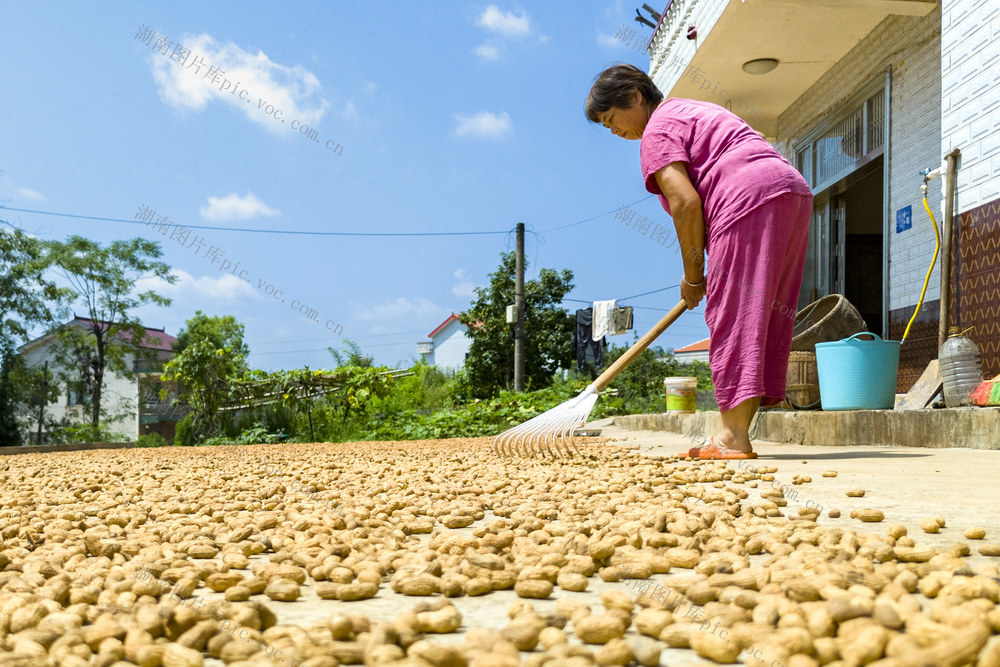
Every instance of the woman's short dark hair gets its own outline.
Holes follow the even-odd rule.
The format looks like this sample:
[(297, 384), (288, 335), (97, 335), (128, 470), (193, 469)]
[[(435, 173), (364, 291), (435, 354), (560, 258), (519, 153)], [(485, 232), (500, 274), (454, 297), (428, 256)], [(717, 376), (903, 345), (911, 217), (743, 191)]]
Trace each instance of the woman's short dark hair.
[(663, 99), (663, 95), (646, 73), (631, 64), (621, 64), (610, 67), (599, 74), (590, 91), (585, 106), (585, 112), (588, 119), (598, 124), (600, 115), (613, 107), (628, 109), (631, 105), (631, 96), (633, 91), (638, 90), (642, 95), (644, 103), (656, 107)]

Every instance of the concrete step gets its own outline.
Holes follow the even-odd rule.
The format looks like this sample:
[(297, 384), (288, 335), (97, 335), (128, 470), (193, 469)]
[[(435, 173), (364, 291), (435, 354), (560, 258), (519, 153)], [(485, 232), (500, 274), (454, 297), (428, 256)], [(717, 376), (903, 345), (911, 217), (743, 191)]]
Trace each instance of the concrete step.
[[(958, 447), (1000, 450), (1000, 408), (975, 408), (933, 409), (904, 411), (880, 410), (839, 411), (790, 411), (768, 410), (761, 414), (756, 437), (759, 441), (804, 445), (847, 446), (902, 446), (936, 448)], [(615, 416), (613, 424), (629, 430), (665, 431), (702, 437), (717, 432), (721, 427), (720, 414), (714, 410), (687, 415), (655, 414)]]

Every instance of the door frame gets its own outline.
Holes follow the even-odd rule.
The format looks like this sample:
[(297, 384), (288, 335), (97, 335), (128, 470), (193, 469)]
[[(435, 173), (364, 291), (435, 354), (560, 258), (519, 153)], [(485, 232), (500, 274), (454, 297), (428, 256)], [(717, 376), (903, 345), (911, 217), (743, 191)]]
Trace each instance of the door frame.
[[(883, 168), (883, 210), (887, 206), (888, 198), (885, 188), (885, 173), (887, 161), (883, 154), (874, 158), (815, 195), (810, 227), (810, 243), (816, 242), (813, 248), (815, 278), (814, 283), (818, 298), (835, 293), (845, 294), (846, 280), (846, 209), (843, 196), (852, 185), (876, 172), (879, 168)], [(888, 249), (889, 239), (883, 224), (882, 245), (882, 281), (885, 286), (888, 270)], [(887, 311), (888, 295), (883, 291), (883, 319), (880, 336), (887, 337)], [(818, 232), (813, 240), (813, 231)]]
[[(830, 197), (851, 182), (852, 177), (871, 167), (872, 163), (881, 155), (883, 174), (882, 326), (882, 337), (887, 338), (889, 333), (890, 259), (889, 247), (893, 225), (893, 216), (891, 208), (891, 120), (892, 84), (891, 67), (887, 67), (881, 76), (876, 76), (857, 88), (855, 93), (837, 105), (819, 122), (790, 143), (796, 165), (812, 188), (814, 196), (814, 210), (810, 226), (810, 243), (813, 243), (812, 232), (817, 231), (816, 245), (812, 247), (816, 273), (815, 286), (817, 297), (832, 293), (830, 287), (828, 261), (830, 217)], [(812, 144), (860, 105), (867, 125), (868, 121), (866, 100), (883, 90), (882, 146), (856, 162), (852, 171), (842, 175), (833, 183), (815, 183)], [(842, 261), (839, 257), (838, 274), (844, 276)], [(817, 212), (823, 210), (823, 219), (817, 222)], [(843, 239), (839, 239), (839, 246), (843, 249)]]

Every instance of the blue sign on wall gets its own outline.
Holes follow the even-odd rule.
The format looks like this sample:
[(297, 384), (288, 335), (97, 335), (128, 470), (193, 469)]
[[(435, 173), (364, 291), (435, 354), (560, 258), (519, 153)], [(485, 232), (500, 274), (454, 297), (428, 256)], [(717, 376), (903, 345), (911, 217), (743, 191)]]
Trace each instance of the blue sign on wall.
[(896, 211), (896, 232), (899, 233), (912, 227), (912, 208), (910, 205)]

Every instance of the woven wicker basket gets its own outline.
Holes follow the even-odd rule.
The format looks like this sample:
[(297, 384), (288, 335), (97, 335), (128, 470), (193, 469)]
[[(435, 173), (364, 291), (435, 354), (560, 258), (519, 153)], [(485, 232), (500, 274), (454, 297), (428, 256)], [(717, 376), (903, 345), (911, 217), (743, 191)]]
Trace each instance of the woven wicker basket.
[(796, 316), (791, 349), (797, 351), (815, 352), (815, 343), (837, 341), (867, 330), (866, 324), (860, 314), (850, 302), (841, 294), (832, 294), (822, 298), (803, 308)]
[(816, 356), (815, 352), (793, 351), (790, 354), (786, 378), (786, 399), (777, 407), (791, 410), (818, 409), (820, 405), (820, 396)]

